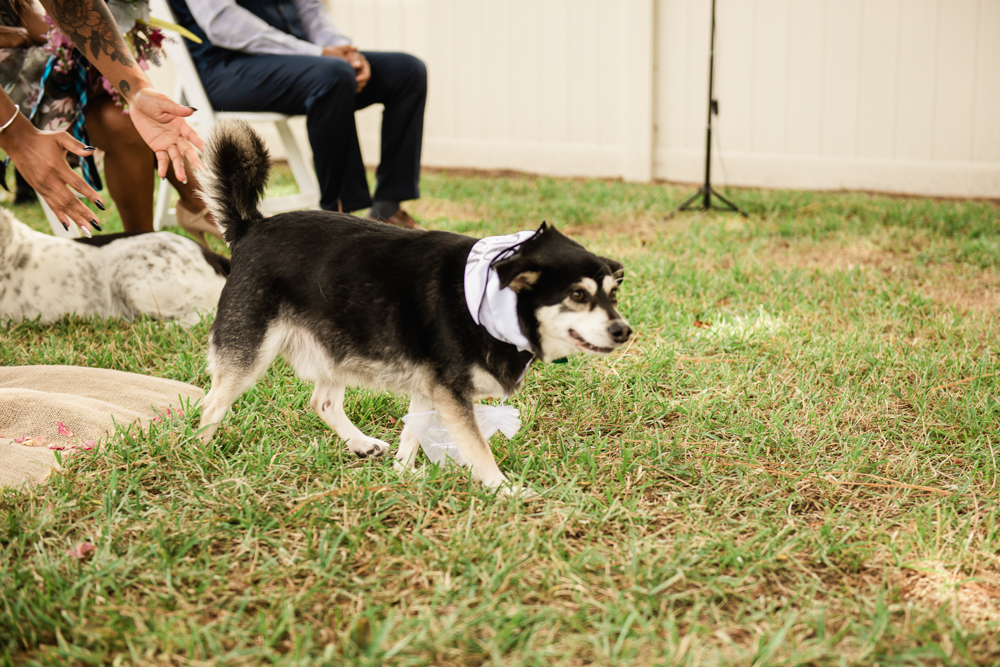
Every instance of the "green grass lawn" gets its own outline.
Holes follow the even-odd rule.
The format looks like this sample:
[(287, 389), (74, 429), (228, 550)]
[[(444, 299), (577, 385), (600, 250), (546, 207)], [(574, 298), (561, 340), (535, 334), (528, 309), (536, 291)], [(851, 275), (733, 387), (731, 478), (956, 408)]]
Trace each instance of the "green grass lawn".
[[(626, 264), (620, 307), (637, 334), (620, 354), (532, 368), (514, 402), (525, 424), (513, 442), (497, 435), (492, 445), (502, 471), (542, 494), (528, 501), (493, 497), (458, 470), (433, 468), (422, 479), (399, 478), (387, 460), (356, 460), (307, 406), (311, 389), (279, 362), (241, 399), (210, 446), (194, 438), (198, 415), (109, 440), (102, 451), (78, 454), (42, 488), (0, 495), (0, 664), (347, 665), (958, 665), (1000, 663), (1000, 523), (997, 457), (1000, 453), (1000, 211), (994, 204), (833, 193), (729, 191), (752, 216), (695, 212), (663, 220), (690, 188), (520, 176), (480, 177), (433, 172), (422, 179), (425, 198), (410, 208), (429, 227), (480, 236), (533, 228), (546, 219), (591, 248)], [(187, 330), (146, 319), (131, 323), (68, 318), (48, 327), (23, 322), (0, 329), (0, 364), (79, 364), (143, 373), (209, 386), (204, 353), (208, 322)], [(348, 413), (365, 432), (396, 444), (407, 402), (399, 396), (358, 389), (348, 394)], [(85, 538), (97, 545), (93, 557), (79, 563), (64, 552)], [(15, 214), (45, 228), (37, 208), (20, 208)]]

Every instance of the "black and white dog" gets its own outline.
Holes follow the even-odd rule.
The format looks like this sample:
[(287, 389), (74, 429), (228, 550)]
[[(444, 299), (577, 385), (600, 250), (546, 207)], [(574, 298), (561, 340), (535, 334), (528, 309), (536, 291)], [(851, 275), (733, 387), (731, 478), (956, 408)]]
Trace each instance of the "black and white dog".
[(41, 324), (49, 324), (67, 314), (111, 316), (129, 319), (144, 314), (189, 325), (197, 323), (202, 315), (214, 309), (226, 280), (229, 264), (226, 258), (204, 250), (192, 240), (170, 233), (130, 233), (105, 235), (76, 241), (36, 232), (15, 218), (8, 210), (0, 208), (0, 322), (39, 318)]
[[(502, 487), (507, 483), (478, 427), (472, 405), (477, 398), (506, 396), (516, 390), (532, 360), (550, 361), (578, 352), (606, 355), (628, 340), (632, 331), (616, 310), (616, 291), (624, 276), (621, 264), (595, 255), (544, 223), (539, 230), (480, 240), (447, 232), (407, 230), (343, 214), (321, 211), (291, 212), (264, 219), (258, 206), (270, 169), (269, 154), (260, 137), (243, 122), (220, 123), (205, 148), (204, 198), (232, 250), (232, 270), (210, 333), (208, 355), (212, 381), (201, 420), (202, 438), (210, 441), (229, 406), (263, 374), (278, 354), (283, 354), (301, 378), (316, 382), (310, 405), (357, 456), (381, 456), (390, 446), (361, 432), (344, 413), (345, 388), (356, 384), (410, 394), (410, 413), (437, 410), (476, 479), (489, 487)], [(419, 441), (404, 428), (396, 465), (412, 469)]]

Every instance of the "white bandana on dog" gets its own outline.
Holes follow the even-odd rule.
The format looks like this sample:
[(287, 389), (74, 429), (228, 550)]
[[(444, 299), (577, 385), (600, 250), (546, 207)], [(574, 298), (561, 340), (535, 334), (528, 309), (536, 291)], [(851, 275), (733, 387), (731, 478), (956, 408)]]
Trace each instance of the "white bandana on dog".
[(487, 237), (480, 240), (471, 249), (466, 262), (464, 283), (467, 306), (474, 321), (484, 327), (491, 336), (501, 341), (514, 345), (521, 351), (530, 351), (530, 343), (521, 330), (517, 312), (517, 293), (508, 287), (501, 289), (499, 276), (491, 265), (505, 253), (512, 250), (535, 235), (536, 231), (521, 231), (510, 235)]

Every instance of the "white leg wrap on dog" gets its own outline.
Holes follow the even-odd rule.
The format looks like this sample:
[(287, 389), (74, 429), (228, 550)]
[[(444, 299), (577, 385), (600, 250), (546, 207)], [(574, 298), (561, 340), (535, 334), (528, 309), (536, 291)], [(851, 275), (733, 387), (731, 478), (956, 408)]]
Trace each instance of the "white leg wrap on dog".
[(461, 456), (471, 469), (474, 478), (489, 488), (501, 487), (508, 481), (497, 465), (488, 443), (479, 428), (471, 401), (464, 403), (454, 397), (448, 390), (442, 388), (436, 392), (434, 403), (443, 422), (457, 445)]
[[(411, 429), (404, 426), (401, 436), (400, 445), (396, 454), (394, 466), (397, 470), (404, 470), (413, 471), (415, 467), (415, 460), (420, 444), (418, 439)], [(409, 409), (410, 414), (427, 411), (434, 409), (434, 402), (421, 394), (413, 394), (411, 398)]]

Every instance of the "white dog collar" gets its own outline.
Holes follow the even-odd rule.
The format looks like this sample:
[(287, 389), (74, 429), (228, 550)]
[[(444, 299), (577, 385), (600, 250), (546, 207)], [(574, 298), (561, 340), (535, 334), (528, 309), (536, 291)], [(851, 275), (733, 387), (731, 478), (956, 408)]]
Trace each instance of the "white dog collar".
[(491, 265), (505, 253), (511, 254), (516, 247), (537, 233), (533, 231), (522, 231), (510, 235), (487, 237), (480, 240), (473, 246), (467, 258), (464, 281), (465, 293), (468, 309), (474, 321), (484, 327), (491, 336), (501, 341), (515, 345), (520, 351), (530, 351), (530, 344), (521, 329), (517, 312), (517, 293), (509, 287), (500, 288), (500, 278)]

